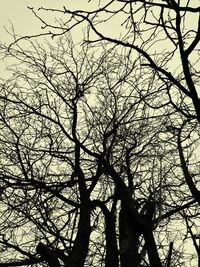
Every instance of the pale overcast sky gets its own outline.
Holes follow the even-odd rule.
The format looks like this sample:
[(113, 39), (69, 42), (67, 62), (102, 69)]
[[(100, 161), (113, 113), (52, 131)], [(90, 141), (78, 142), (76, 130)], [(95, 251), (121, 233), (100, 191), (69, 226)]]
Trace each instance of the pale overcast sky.
[(0, 41), (7, 42), (11, 40), (9, 36), (6, 32), (4, 28), (10, 29), (11, 25), (10, 22), (12, 22), (14, 26), (16, 33), (22, 35), (26, 35), (37, 34), (40, 29), (41, 25), (38, 20), (34, 17), (30, 10), (27, 9), (27, 6), (38, 8), (42, 6), (51, 8), (55, 7), (57, 8), (61, 8), (65, 5), (67, 7), (71, 9), (80, 8), (86, 6), (88, 0), (75, 0), (77, 1), (71, 0), (7, 0), (5, 1), (1, 0), (0, 7)]
[[(11, 27), (11, 21), (15, 29), (15, 32), (23, 36), (28, 35), (37, 34), (40, 30), (41, 24), (33, 15), (30, 10), (27, 9), (27, 6), (35, 7), (38, 8), (42, 6), (62, 8), (65, 5), (67, 9), (69, 7), (73, 9), (78, 8), (84, 8), (84, 6), (89, 1), (85, 0), (0, 0), (0, 41), (9, 43), (12, 39), (11, 38), (4, 28), (5, 26), (9, 30)], [(194, 16), (192, 13), (190, 23), (195, 25)], [(90, 4), (91, 6), (91, 1)]]

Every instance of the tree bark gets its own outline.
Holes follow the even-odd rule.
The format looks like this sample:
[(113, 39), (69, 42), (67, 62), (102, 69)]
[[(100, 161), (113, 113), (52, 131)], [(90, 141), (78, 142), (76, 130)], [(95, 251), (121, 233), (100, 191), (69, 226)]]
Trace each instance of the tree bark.
[(99, 200), (94, 200), (92, 203), (93, 205), (98, 206), (101, 208), (105, 217), (105, 225), (106, 245), (106, 252), (105, 263), (105, 267), (117, 267), (119, 266), (119, 262), (118, 255), (119, 255), (117, 243), (117, 237), (115, 225), (115, 217), (108, 209), (104, 203)]
[(119, 218), (119, 235), (120, 253), (120, 257), (121, 267), (139, 267), (140, 265), (140, 257), (138, 252), (139, 238), (140, 233), (139, 232), (136, 226), (133, 225), (131, 220), (130, 217), (129, 211), (125, 204), (122, 203)]
[(144, 229), (143, 234), (145, 241), (145, 245), (147, 250), (150, 266), (151, 267), (162, 267), (162, 265), (159, 256), (157, 248), (153, 234), (151, 227), (146, 227), (146, 229)]
[(91, 231), (90, 222), (90, 209), (91, 207), (89, 193), (86, 186), (84, 174), (81, 168), (80, 163), (80, 146), (76, 144), (75, 149), (75, 175), (77, 176), (78, 180), (79, 189), (81, 205), (80, 203), (80, 215), (79, 219), (77, 235), (75, 241), (74, 240), (74, 245), (67, 261), (66, 266), (71, 267), (83, 267), (85, 263), (85, 260), (87, 256), (89, 244), (89, 240)]
[(46, 245), (42, 243), (39, 243), (36, 248), (36, 251), (41, 255), (43, 260), (47, 263), (48, 263), (49, 267), (61, 267), (60, 263), (59, 262), (58, 258), (52, 249), (51, 249)]
[(80, 209), (80, 217), (78, 225), (78, 230), (76, 238), (74, 242), (74, 245), (70, 254), (67, 262), (65, 262), (65, 266), (70, 267), (83, 267), (87, 256), (89, 243), (89, 239), (91, 230), (90, 225), (90, 208), (89, 203), (83, 203)]

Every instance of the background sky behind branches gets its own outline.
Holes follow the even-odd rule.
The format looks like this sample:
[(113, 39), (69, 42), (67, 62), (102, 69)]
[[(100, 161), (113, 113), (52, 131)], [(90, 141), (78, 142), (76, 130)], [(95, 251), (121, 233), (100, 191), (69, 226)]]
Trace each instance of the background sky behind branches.
[[(64, 6), (71, 9), (87, 8), (86, 4), (89, 1), (75, 0), (77, 1), (71, 0), (30, 0), (7, 0), (5, 1), (1, 1), (0, 6), (0, 38), (1, 42), (10, 42), (12, 39), (6, 31), (11, 31), (11, 25), (13, 25), (16, 33), (22, 36), (25, 35), (38, 34), (42, 24), (35, 18), (31, 11), (26, 6), (37, 8), (41, 7), (54, 8), (61, 8)], [(91, 1), (88, 5), (93, 5)]]
[[(0, 41), (3, 42), (9, 43), (13, 41), (13, 38), (11, 37), (12, 31), (12, 24), (16, 34), (22, 36), (27, 36), (36, 34), (44, 32), (41, 28), (42, 24), (33, 14), (26, 6), (34, 7), (36, 11), (39, 7), (54, 8), (62, 9), (64, 5), (68, 9), (72, 10), (79, 9), (83, 9), (87, 10), (88, 8), (92, 9), (93, 5), (97, 7), (98, 1), (94, 1), (82, 0), (30, 0), (8, 0), (0, 2)], [(102, 27), (104, 34), (110, 37), (113, 35), (119, 35), (120, 21), (114, 21), (111, 25), (106, 21), (106, 27)], [(82, 29), (77, 27), (72, 33), (72, 37), (75, 42), (80, 41), (83, 35), (81, 33)], [(47, 14), (50, 14), (49, 21), (54, 22), (58, 14), (56, 13), (39, 12), (43, 19), (48, 20)], [(191, 19), (186, 20), (190, 23), (189, 28), (196, 28), (198, 16), (195, 17), (191, 12)], [(162, 50), (167, 47), (165, 42), (163, 45), (159, 42), (157, 47), (154, 43), (155, 49)], [(179, 65), (179, 58), (177, 58), (175, 63), (174, 61), (171, 66)], [(197, 4), (200, 1), (196, 1)], [(55, 18), (52, 18), (55, 14)], [(46, 28), (45, 31), (49, 31)], [(8, 32), (11, 32), (10, 36)], [(183, 2), (186, 0), (182, 0)], [(119, 16), (117, 19), (119, 20)]]
[[(6, 31), (11, 31), (11, 25), (13, 25), (16, 33), (22, 36), (27, 35), (31, 35), (38, 34), (41, 28), (41, 24), (27, 8), (27, 6), (38, 8), (42, 6), (45, 7), (45, 6), (49, 8), (53, 7), (62, 8), (65, 4), (66, 8), (70, 7), (70, 9), (83, 8), (87, 1), (77, 0), (7, 0), (5, 1), (1, 0), (0, 9), (0, 41), (8, 43), (12, 41), (12, 39)], [(75, 38), (78, 33), (77, 31), (74, 31), (74, 35), (71, 37)], [(191, 25), (192, 23), (196, 24), (192, 17), (191, 20)], [(107, 29), (113, 31), (113, 28)], [(88, 3), (91, 5), (93, 2)], [(191, 247), (188, 248), (191, 249)]]

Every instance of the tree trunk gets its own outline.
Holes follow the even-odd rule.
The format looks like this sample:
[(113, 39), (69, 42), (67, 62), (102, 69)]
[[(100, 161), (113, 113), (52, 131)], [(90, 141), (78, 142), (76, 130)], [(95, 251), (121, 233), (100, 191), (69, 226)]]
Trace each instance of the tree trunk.
[(121, 267), (139, 267), (140, 261), (140, 257), (138, 251), (139, 231), (138, 233), (137, 227), (134, 227), (132, 221), (131, 222), (129, 211), (127, 207), (122, 202), (119, 218), (119, 231), (120, 255)]
[(118, 253), (117, 238), (116, 230), (115, 225), (115, 217), (108, 209), (104, 203), (99, 200), (95, 200), (91, 203), (95, 206), (99, 206), (103, 212), (105, 219), (105, 225), (106, 245), (106, 252), (105, 263), (105, 267), (118, 267), (119, 265)]
[[(76, 238), (74, 242), (74, 245), (71, 252), (69, 256), (69, 258), (66, 264), (67, 267), (83, 267), (85, 263), (85, 260), (87, 256), (89, 244), (90, 235), (91, 231), (90, 222), (90, 208), (91, 208), (89, 195), (85, 181), (84, 173), (83, 172), (80, 165), (80, 146), (76, 143), (75, 150), (75, 175), (77, 176), (78, 180), (79, 189), (80, 195), (80, 202), (81, 200), (80, 209), (80, 216), (78, 225), (78, 229)], [(76, 110), (75, 112), (75, 117), (74, 128), (76, 124)], [(75, 132), (74, 133), (74, 137), (76, 138)], [(74, 130), (75, 131), (75, 127)]]
[(65, 264), (65, 266), (70, 267), (83, 267), (85, 262), (86, 257), (88, 252), (89, 240), (91, 230), (90, 225), (90, 207), (88, 202), (84, 203), (80, 209), (80, 217), (78, 225), (78, 230), (76, 238), (74, 242), (74, 245), (69, 257), (68, 261)]
[(159, 256), (157, 248), (153, 234), (151, 227), (146, 227), (146, 229), (144, 229), (143, 234), (145, 241), (145, 245), (147, 250), (150, 266), (151, 267), (162, 267), (162, 265)]

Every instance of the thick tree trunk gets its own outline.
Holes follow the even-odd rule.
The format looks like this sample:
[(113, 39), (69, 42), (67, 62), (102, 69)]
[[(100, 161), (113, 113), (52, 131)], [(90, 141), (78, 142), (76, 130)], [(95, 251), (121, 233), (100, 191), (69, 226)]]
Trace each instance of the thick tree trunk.
[(105, 263), (105, 267), (118, 267), (119, 265), (119, 260), (118, 255), (119, 255), (117, 243), (117, 237), (115, 225), (115, 217), (108, 209), (104, 203), (99, 200), (95, 200), (91, 203), (95, 206), (99, 206), (103, 212), (105, 219), (105, 225), (106, 245), (106, 252)]
[[(111, 218), (107, 217), (106, 222), (106, 250), (105, 267), (118, 267), (119, 265), (118, 252), (116, 236), (115, 223), (113, 219), (114, 218)], [(112, 216), (111, 214), (110, 216)]]
[[(88, 253), (89, 242), (91, 230), (90, 223), (90, 208), (91, 208), (89, 195), (85, 181), (84, 173), (83, 172), (80, 165), (80, 149), (79, 145), (75, 145), (75, 175), (77, 176), (78, 180), (79, 189), (81, 205), (80, 203), (80, 215), (79, 219), (77, 235), (71, 252), (69, 256), (69, 258), (66, 264), (67, 267), (83, 267)], [(74, 135), (75, 137), (75, 132)]]
[(151, 267), (162, 267), (162, 266), (157, 249), (154, 237), (152, 231), (152, 226), (148, 227), (148, 223), (147, 221), (142, 219), (139, 214), (131, 195), (129, 189), (119, 175), (111, 165), (107, 164), (108, 163), (104, 161), (102, 162), (107, 168), (107, 170), (110, 175), (118, 188), (119, 196), (123, 205), (125, 205), (127, 209), (127, 213), (128, 217), (129, 218), (133, 228), (134, 228), (138, 231), (139, 230), (143, 234), (145, 241), (150, 264)]
[(37, 246), (36, 249), (36, 250), (41, 256), (43, 260), (47, 263), (49, 267), (61, 267), (60, 263), (59, 262), (58, 258), (52, 249), (51, 249), (46, 245), (40, 242)]
[(91, 230), (90, 225), (90, 208), (89, 203), (84, 203), (80, 209), (80, 217), (78, 225), (78, 230), (76, 238), (74, 242), (74, 245), (72, 250), (69, 256), (68, 260), (65, 264), (65, 266), (70, 267), (83, 267), (85, 262), (86, 257), (88, 252), (89, 240)]
[(137, 227), (134, 227), (130, 217), (130, 213), (127, 207), (122, 202), (119, 218), (119, 231), (120, 257), (121, 267), (139, 267), (140, 265), (140, 259), (139, 255), (138, 250), (139, 232), (137, 231)]
[(146, 227), (146, 229), (144, 229), (143, 234), (145, 241), (145, 245), (147, 250), (150, 266), (151, 267), (162, 267), (162, 265), (159, 256), (157, 248), (153, 234), (151, 227)]

